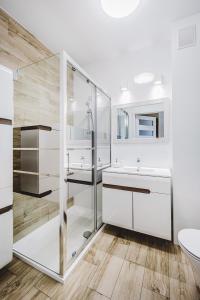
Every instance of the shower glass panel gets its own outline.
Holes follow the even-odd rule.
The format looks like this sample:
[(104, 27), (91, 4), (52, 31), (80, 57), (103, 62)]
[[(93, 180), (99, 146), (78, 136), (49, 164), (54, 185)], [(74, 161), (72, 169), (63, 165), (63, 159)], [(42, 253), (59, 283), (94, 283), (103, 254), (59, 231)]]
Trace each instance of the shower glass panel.
[(19, 69), (16, 74), (14, 100), (14, 147), (13, 151), (14, 161), (13, 179), (14, 185), (14, 252), (18, 255), (28, 259), (56, 273), (60, 273), (60, 245), (59, 228), (60, 224), (59, 211), (59, 186), (60, 174), (59, 170), (60, 132), (59, 92), (60, 86), (60, 63), (59, 56), (53, 56), (49, 58)]
[(111, 150), (110, 117), (111, 105), (110, 98), (90, 80), (88, 76), (63, 50), (61, 53), (17, 70), (15, 82), (14, 101), (14, 131), (13, 152), (14, 164), (13, 177), (14, 199), (14, 254), (59, 281), (63, 283), (69, 267), (93, 237), (102, 224), (102, 170), (110, 165), (111, 159), (110, 154)]
[(80, 72), (69, 64), (67, 68), (68, 79), (67, 112), (67, 148), (66, 171), (67, 178), (66, 182), (67, 186), (67, 240), (67, 263), (71, 262), (71, 259), (78, 255), (94, 232), (95, 228), (94, 221), (94, 163), (94, 158), (95, 146), (94, 141), (95, 137), (94, 133), (95, 129), (95, 86)]
[(102, 225), (102, 170), (109, 166), (111, 162), (111, 102), (109, 97), (103, 92), (97, 88), (96, 93), (96, 125), (97, 139), (96, 143), (97, 153), (97, 179), (96, 183), (97, 189), (97, 229)]

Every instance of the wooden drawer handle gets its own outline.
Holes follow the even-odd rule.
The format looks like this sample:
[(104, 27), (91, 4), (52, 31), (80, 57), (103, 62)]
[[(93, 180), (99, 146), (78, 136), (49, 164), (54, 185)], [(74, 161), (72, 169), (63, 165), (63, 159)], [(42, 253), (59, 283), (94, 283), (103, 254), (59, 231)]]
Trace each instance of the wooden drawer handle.
[(10, 205), (6, 207), (0, 209), (0, 215), (3, 214), (4, 214), (10, 211), (13, 207), (14, 206)]
[(139, 188), (124, 186), (115, 185), (107, 184), (103, 184), (103, 187), (106, 188), (114, 189), (119, 190), (134, 192), (146, 194), (150, 194), (152, 192), (148, 189)]
[(12, 125), (12, 120), (3, 118), (0, 118), (0, 124), (3, 125)]

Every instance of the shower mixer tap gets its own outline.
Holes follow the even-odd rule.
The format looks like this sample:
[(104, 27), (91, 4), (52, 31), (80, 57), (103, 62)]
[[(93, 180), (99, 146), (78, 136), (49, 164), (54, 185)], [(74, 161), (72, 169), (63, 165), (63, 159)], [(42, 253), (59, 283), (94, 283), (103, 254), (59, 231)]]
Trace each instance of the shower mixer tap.
[(81, 163), (81, 167), (82, 169), (85, 163), (85, 157), (83, 156), (80, 157)]

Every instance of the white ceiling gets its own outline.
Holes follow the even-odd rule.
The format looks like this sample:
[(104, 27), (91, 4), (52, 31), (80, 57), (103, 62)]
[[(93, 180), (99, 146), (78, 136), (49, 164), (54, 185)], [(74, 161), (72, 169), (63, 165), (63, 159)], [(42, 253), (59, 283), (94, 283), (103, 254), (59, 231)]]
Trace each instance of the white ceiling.
[(101, 9), (100, 0), (8, 0), (0, 0), (0, 6), (25, 27), (54, 52), (64, 49), (76, 60), (83, 65), (89, 64), (101, 60), (107, 60), (120, 55), (124, 55), (148, 46), (156, 45), (170, 40), (171, 32), (171, 23), (177, 19), (200, 11), (200, 0), (141, 0), (141, 4), (137, 10), (131, 15), (123, 19), (113, 19), (106, 15)]

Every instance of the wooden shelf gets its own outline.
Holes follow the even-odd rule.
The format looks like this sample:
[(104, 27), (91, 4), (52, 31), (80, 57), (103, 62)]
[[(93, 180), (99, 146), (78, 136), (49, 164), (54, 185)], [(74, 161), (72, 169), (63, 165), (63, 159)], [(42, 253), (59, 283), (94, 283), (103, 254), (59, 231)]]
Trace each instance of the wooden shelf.
[(50, 150), (54, 151), (57, 150), (58, 152), (59, 148), (13, 148), (13, 151), (35, 151), (46, 150)]
[(41, 175), (37, 172), (33, 172), (25, 171), (17, 170), (13, 170), (13, 173), (24, 174), (37, 176)]
[(39, 151), (39, 148), (13, 148), (13, 151)]

